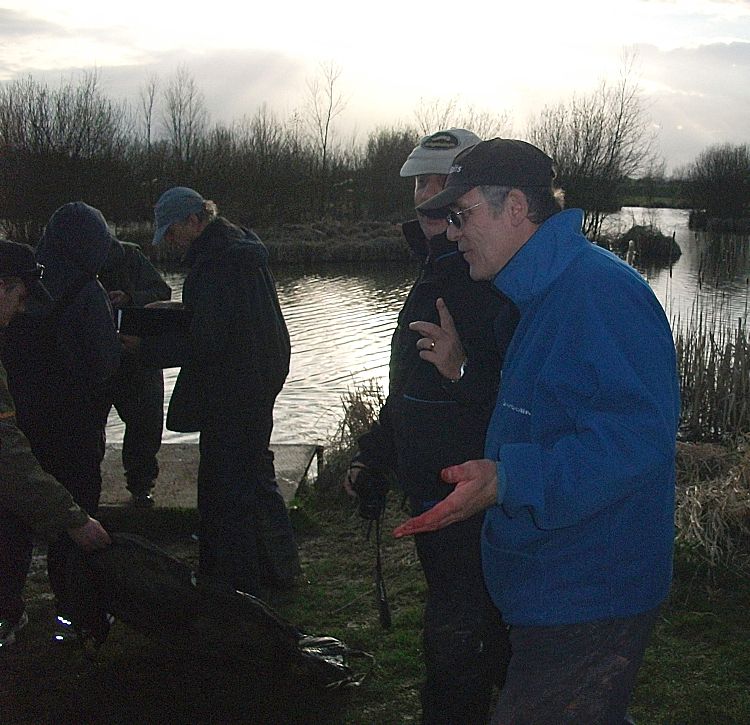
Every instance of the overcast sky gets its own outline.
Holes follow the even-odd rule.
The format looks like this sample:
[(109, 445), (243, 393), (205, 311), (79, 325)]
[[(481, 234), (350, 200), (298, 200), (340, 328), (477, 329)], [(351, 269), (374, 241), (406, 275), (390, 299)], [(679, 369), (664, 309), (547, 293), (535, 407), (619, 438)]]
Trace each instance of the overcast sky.
[(174, 3), (132, 0), (123, 3), (33, 0), (0, 0), (0, 82), (28, 74), (55, 83), (83, 69), (98, 68), (103, 89), (111, 97), (133, 101), (151, 72), (166, 81), (180, 65), (186, 66), (204, 93), (213, 121), (229, 121), (255, 112), (264, 102), (282, 118), (304, 103), (307, 80), (318, 74), (321, 63), (335, 63), (341, 70), (339, 85), (348, 102), (337, 122), (338, 135), (363, 139), (376, 126), (413, 122), (417, 104), (453, 99), (482, 111), (511, 114), (515, 134), (522, 137), (526, 119), (544, 106), (593, 89), (603, 78), (615, 79), (622, 66), (623, 50), (637, 51), (637, 75), (669, 170), (692, 160), (702, 150), (713, 143), (750, 143), (750, 0), (528, 0), (459, 2), (394, 0), (270, 0), (264, 4), (221, 0)]

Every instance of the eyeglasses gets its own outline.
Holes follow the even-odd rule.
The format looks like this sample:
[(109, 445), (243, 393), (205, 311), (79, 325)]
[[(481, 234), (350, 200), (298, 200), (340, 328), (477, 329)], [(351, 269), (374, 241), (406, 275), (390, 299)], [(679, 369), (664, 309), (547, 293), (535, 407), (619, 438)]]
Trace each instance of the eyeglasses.
[(3, 274), (0, 274), (0, 277), (6, 278), (15, 277), (19, 278), (23, 280), (39, 279), (43, 278), (45, 268), (43, 264), (36, 263), (34, 267), (29, 269), (16, 271)]
[(462, 216), (468, 212), (485, 203), (486, 202), (480, 202), (463, 209), (457, 210), (459, 211), (450, 210), (447, 216), (447, 221), (449, 225), (453, 225), (459, 231), (462, 227), (463, 221)]
[(45, 268), (43, 264), (36, 263), (35, 267), (18, 273), (18, 276), (24, 279), (42, 279), (44, 275)]

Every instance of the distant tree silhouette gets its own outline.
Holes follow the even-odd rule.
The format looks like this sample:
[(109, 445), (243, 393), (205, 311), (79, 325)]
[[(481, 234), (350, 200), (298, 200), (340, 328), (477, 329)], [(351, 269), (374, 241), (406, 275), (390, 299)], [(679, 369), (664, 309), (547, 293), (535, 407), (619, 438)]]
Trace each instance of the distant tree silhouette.
[(126, 160), (132, 137), (132, 118), (126, 106), (113, 103), (100, 92), (97, 72), (83, 73), (77, 83), (66, 83), (54, 88), (28, 77), (0, 86), (0, 185), (4, 190), (0, 198), (0, 215), (14, 238), (35, 243), (43, 225), (54, 209), (68, 201), (82, 199), (98, 207), (110, 218), (120, 217), (122, 196), (133, 182)]
[(655, 139), (638, 85), (633, 80), (633, 56), (625, 58), (620, 78), (613, 86), (603, 80), (595, 91), (545, 108), (528, 126), (528, 140), (541, 148), (553, 158), (557, 166), (558, 181), (565, 191), (567, 207), (581, 207), (585, 211), (584, 233), (596, 239), (608, 213), (619, 209), (624, 185), (628, 177), (646, 173), (660, 164), (655, 148)]
[(750, 148), (747, 144), (733, 145), (727, 143), (710, 146), (700, 153), (693, 163), (682, 170), (681, 174), (686, 182), (688, 195), (693, 209), (705, 211), (706, 218), (738, 219), (750, 214)]

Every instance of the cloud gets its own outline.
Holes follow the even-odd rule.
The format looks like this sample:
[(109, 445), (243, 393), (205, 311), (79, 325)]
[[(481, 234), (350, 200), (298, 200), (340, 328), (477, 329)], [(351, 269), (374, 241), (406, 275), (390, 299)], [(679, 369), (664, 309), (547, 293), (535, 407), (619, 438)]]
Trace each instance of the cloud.
[(62, 26), (37, 18), (25, 13), (5, 8), (0, 8), (0, 46), (9, 39), (16, 40), (36, 36), (55, 36), (68, 33)]
[(719, 143), (741, 144), (750, 142), (747, 120), (750, 116), (750, 95), (747, 90), (747, 80), (750, 76), (750, 42), (716, 43), (693, 48), (685, 48), (663, 51), (651, 46), (639, 46), (639, 61), (644, 70), (643, 84), (652, 103), (651, 114), (661, 129), (660, 138), (662, 152), (672, 168), (691, 162), (707, 146)]
[[(113, 100), (130, 102), (135, 108), (138, 104), (139, 92), (151, 75), (156, 75), (160, 88), (164, 89), (179, 67), (184, 66), (195, 80), (199, 90), (203, 93), (212, 121), (226, 123), (239, 119), (244, 115), (252, 115), (264, 102), (282, 118), (304, 102), (305, 80), (315, 71), (296, 58), (276, 51), (238, 50), (203, 53), (170, 52), (150, 54), (143, 63), (97, 67), (100, 89)], [(74, 81), (81, 73), (93, 69), (69, 66), (52, 70), (28, 70), (11, 74), (11, 78), (31, 73), (37, 81), (55, 86), (62, 82)]]

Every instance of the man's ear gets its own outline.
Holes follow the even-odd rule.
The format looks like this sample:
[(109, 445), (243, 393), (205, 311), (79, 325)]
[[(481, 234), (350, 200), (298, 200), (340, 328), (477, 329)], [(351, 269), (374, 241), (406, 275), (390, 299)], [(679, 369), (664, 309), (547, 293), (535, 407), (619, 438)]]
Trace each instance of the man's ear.
[(529, 207), (528, 202), (524, 193), (518, 189), (511, 189), (506, 199), (511, 222), (514, 226), (518, 226), (527, 220), (529, 211)]

